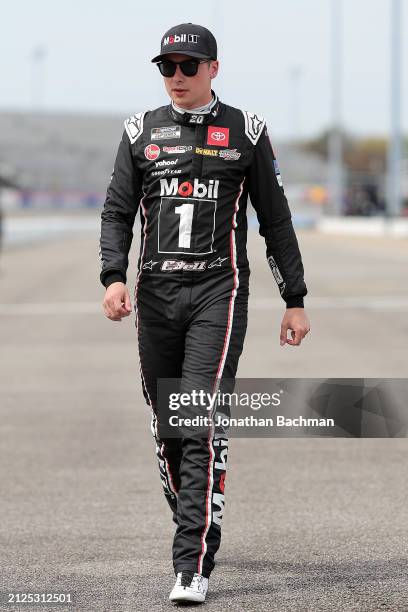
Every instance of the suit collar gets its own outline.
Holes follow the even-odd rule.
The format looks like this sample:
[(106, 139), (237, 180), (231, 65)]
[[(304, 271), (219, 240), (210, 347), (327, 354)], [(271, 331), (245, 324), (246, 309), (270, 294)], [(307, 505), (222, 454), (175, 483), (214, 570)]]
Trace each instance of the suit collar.
[(173, 103), (169, 104), (168, 108), (170, 115), (175, 122), (187, 125), (200, 125), (212, 123), (219, 114), (220, 112), (221, 104), (218, 97), (212, 89), (213, 100), (210, 106), (209, 111), (205, 112), (199, 112), (185, 111), (181, 112), (175, 108)]

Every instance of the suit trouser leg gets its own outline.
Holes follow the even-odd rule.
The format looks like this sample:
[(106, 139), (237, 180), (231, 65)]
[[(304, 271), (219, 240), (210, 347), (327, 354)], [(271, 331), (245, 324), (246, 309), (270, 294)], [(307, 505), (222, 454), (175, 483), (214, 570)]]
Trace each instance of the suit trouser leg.
[[(215, 565), (214, 557), (219, 547), (221, 538), (221, 525), (224, 507), (224, 494), (228, 443), (227, 432), (210, 427), (206, 437), (184, 437), (182, 441), (182, 455), (179, 474), (180, 478), (177, 503), (177, 512), (178, 524), (173, 544), (173, 560), (175, 572), (185, 569), (209, 576)], [(239, 300), (234, 303), (229, 299), (221, 299), (194, 316), (186, 333), (185, 348), (180, 392), (185, 393), (201, 389), (211, 393), (218, 389), (231, 392), (243, 346), (247, 325), (247, 300)], [(224, 409), (213, 404), (214, 418), (218, 411)], [(229, 382), (227, 388), (223, 383), (224, 378)]]
[(173, 513), (173, 519), (177, 524), (177, 499), (180, 482), (179, 472), (182, 452), (181, 440), (177, 438), (161, 438), (158, 433), (157, 422), (157, 378), (181, 378), (184, 355), (184, 333), (180, 326), (163, 319), (143, 317), (143, 308), (142, 313), (138, 312), (136, 323), (139, 345), (140, 367), (143, 394), (152, 411), (151, 418), (151, 431), (154, 439), (159, 471), (165, 497)]
[(161, 438), (157, 432), (157, 379), (162, 378), (181, 378), (180, 392), (187, 393), (201, 388), (211, 393), (220, 386), (223, 379), (234, 380), (244, 341), (247, 325), (247, 300), (235, 300), (225, 297), (193, 315), (185, 328), (165, 320), (148, 321), (142, 314), (138, 322), (138, 333), (143, 391), (147, 401), (152, 406), (152, 431), (155, 437), (160, 473), (166, 498), (172, 510), (177, 527), (173, 545), (173, 560), (175, 572), (185, 569), (209, 576), (214, 566), (214, 557), (220, 545), (222, 516), (224, 507), (224, 491), (228, 441), (226, 433), (210, 429), (205, 437)]

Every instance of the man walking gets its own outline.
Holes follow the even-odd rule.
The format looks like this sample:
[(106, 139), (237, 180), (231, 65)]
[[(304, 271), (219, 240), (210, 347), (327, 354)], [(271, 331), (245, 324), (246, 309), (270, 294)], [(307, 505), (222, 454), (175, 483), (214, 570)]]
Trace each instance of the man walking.
[(217, 46), (214, 36), (204, 27), (188, 23), (170, 28), (162, 37), (160, 54), (152, 59), (159, 67), (171, 104), (134, 115), (126, 120), (101, 218), (100, 256), (102, 265), (101, 280), (106, 289), (103, 305), (106, 316), (115, 322), (129, 315), (132, 307), (125, 282), (135, 217), (139, 207), (142, 226), (140, 255), (134, 297), (143, 393), (152, 410), (152, 427), (164, 491), (177, 526), (173, 546), (173, 561), (177, 581), (170, 595), (170, 601), (204, 602), (215, 556), (220, 544), (228, 440), (225, 434), (210, 428), (207, 436), (160, 437), (156, 382), (163, 378), (180, 379), (180, 393), (206, 387), (216, 392), (223, 379), (234, 380), (246, 333), (250, 273), (246, 250), (247, 227), (246, 210), (248, 194), (257, 215), (261, 235), (265, 238), (267, 259), (286, 306), (281, 328), (280, 344), (299, 345), (310, 328), (302, 298), (307, 294), (301, 257), (278, 167), (263, 118), (259, 115), (231, 107), (221, 102), (210, 86), (218, 71)]

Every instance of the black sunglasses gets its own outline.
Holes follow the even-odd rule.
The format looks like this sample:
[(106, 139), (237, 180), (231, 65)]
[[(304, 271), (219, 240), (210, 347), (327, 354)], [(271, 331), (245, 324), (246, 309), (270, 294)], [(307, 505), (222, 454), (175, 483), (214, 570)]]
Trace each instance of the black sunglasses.
[(157, 64), (161, 74), (165, 77), (173, 77), (176, 72), (177, 66), (180, 66), (181, 71), (184, 75), (188, 77), (194, 77), (197, 73), (199, 64), (204, 63), (211, 61), (210, 59), (199, 60), (197, 59), (188, 59), (180, 62), (175, 62), (171, 60), (162, 60), (159, 62)]

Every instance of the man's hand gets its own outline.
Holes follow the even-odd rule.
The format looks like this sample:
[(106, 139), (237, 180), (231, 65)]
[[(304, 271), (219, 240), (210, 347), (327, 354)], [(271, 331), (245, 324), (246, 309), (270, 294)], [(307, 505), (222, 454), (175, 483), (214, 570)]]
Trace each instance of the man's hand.
[(122, 317), (129, 316), (132, 309), (130, 298), (126, 285), (121, 282), (115, 282), (110, 284), (106, 290), (105, 296), (103, 302), (103, 308), (106, 316), (113, 321), (121, 321)]
[[(295, 346), (300, 345), (302, 340), (310, 330), (310, 322), (303, 308), (288, 308), (286, 311), (281, 324), (280, 345), (283, 346), (287, 343)], [(287, 339), (287, 332), (290, 328), (292, 339)]]

